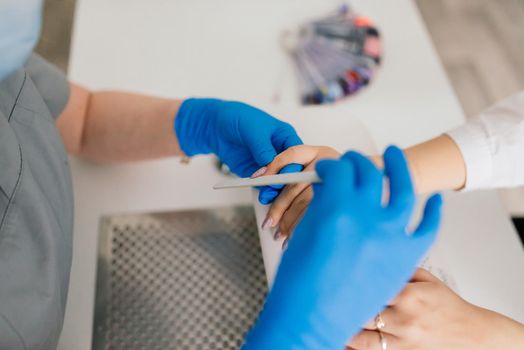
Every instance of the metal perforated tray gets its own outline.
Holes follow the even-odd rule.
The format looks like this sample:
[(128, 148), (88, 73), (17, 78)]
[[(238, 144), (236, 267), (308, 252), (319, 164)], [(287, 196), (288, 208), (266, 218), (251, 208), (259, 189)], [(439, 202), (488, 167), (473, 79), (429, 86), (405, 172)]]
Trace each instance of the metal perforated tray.
[(110, 216), (102, 219), (100, 232), (93, 344), (93, 349), (236, 349), (241, 345), (244, 335), (254, 322), (263, 302), (267, 289), (254, 212), (250, 206), (157, 214)]

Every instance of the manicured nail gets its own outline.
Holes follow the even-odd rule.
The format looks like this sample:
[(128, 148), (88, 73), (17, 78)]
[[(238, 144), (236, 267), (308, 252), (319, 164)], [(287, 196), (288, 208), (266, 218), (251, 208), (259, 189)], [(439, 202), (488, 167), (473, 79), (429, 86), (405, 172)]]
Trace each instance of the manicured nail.
[(263, 167), (254, 172), (251, 176), (251, 178), (255, 178), (260, 176), (264, 174), (267, 170), (267, 167)]
[(284, 241), (282, 245), (282, 250), (286, 250), (288, 246), (289, 237), (287, 237)]
[(268, 216), (263, 222), (262, 226), (262, 230), (263, 228), (264, 230), (269, 228), (272, 227), (273, 221), (273, 219), (272, 218)]
[(275, 241), (281, 238), (282, 236), (282, 234), (279, 228), (277, 231), (276, 229), (276, 231), (273, 238), (274, 238)]

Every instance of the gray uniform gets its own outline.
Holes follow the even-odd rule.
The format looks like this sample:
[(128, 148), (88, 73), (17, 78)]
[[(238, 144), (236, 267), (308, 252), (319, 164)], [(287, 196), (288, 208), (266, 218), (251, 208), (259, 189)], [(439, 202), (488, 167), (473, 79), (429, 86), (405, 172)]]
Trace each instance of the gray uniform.
[(72, 247), (73, 203), (71, 182), (67, 158), (61, 139), (54, 125), (54, 120), (64, 108), (69, 96), (68, 82), (61, 73), (35, 54), (29, 60), (26, 66), (0, 83), (0, 349), (55, 349), (62, 326), (70, 272)]

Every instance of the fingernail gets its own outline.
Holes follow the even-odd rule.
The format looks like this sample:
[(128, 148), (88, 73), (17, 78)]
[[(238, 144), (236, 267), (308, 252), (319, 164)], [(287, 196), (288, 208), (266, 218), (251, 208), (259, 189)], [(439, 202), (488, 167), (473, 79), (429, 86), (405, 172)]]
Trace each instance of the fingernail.
[(289, 237), (285, 239), (282, 245), (282, 250), (286, 250), (288, 246)]
[(251, 176), (251, 178), (255, 178), (260, 176), (264, 174), (267, 170), (267, 167), (263, 167), (254, 172)]
[(272, 218), (268, 216), (263, 222), (262, 226), (262, 230), (263, 228), (264, 230), (270, 228), (272, 226), (273, 222)]
[(273, 240), (277, 240), (281, 238), (282, 236), (282, 234), (279, 228), (277, 231), (276, 229), (276, 231), (273, 238), (275, 239)]

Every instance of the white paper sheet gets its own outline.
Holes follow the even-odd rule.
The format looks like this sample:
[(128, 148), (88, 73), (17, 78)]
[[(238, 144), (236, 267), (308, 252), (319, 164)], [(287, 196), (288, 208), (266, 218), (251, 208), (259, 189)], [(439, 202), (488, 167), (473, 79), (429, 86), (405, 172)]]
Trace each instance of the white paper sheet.
[(271, 286), (281, 258), (283, 239), (275, 241), (273, 237), (276, 230), (275, 228), (262, 229), (262, 224), (267, 214), (269, 206), (266, 206), (259, 203), (258, 198), (258, 191), (253, 189), (253, 199), (260, 242), (268, 286)]

